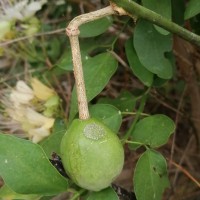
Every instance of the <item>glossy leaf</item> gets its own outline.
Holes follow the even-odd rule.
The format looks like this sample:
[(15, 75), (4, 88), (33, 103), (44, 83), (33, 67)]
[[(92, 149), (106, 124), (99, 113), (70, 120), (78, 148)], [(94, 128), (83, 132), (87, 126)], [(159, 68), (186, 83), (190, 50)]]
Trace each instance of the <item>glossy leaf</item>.
[(90, 193), (87, 199), (88, 200), (119, 200), (119, 198), (113, 188), (109, 187), (110, 188), (107, 188), (98, 192), (94, 192)]
[(80, 32), (80, 37), (92, 37), (97, 36), (105, 32), (108, 28), (108, 27), (112, 25), (112, 18), (110, 17), (105, 17), (91, 22), (89, 22), (80, 26), (79, 28)]
[(169, 186), (169, 182), (167, 173), (167, 169), (166, 162), (164, 158), (161, 154), (156, 151), (151, 150), (147, 150), (146, 152), (142, 154), (137, 163), (136, 166), (134, 173), (134, 180), (133, 178), (134, 185), (134, 189), (136, 196), (137, 200), (160, 200), (162, 199), (162, 195), (165, 189)]
[[(87, 100), (90, 101), (97, 95), (101, 92), (108, 82), (113, 74), (114, 74), (117, 68), (117, 62), (113, 56), (109, 53), (101, 53), (103, 54), (99, 54), (96, 56), (87, 60), (87, 61), (83, 67), (85, 83), (86, 87)], [(72, 93), (71, 103), (70, 116), (70, 121), (72, 120), (78, 111), (77, 101), (77, 97), (75, 88), (74, 86)]]
[(152, 85), (153, 79), (154, 74), (146, 69), (141, 63), (137, 55), (133, 45), (133, 38), (131, 38), (126, 42), (125, 46), (126, 54), (130, 67), (132, 70), (135, 76), (145, 85), (149, 87)]
[(13, 190), (18, 193), (23, 194), (45, 194), (49, 195), (52, 194), (56, 194), (66, 190), (68, 186), (67, 180), (61, 176), (57, 170), (52, 166), (44, 152), (40, 146), (29, 141), (15, 137), (10, 135), (0, 134), (0, 174), (7, 185)]
[(169, 60), (165, 57), (165, 53), (171, 51), (172, 47), (172, 39), (171, 34), (166, 36), (161, 34), (155, 30), (154, 26), (151, 23), (144, 20), (139, 20), (134, 32), (134, 46), (137, 54), (140, 61), (144, 66), (146, 68), (153, 73), (157, 74), (160, 78), (166, 79), (170, 79), (173, 75), (173, 71), (172, 66)]
[(91, 117), (99, 119), (100, 121), (109, 127), (112, 131), (116, 133), (118, 132), (122, 122), (122, 118), (121, 113), (117, 108), (111, 105), (107, 104), (97, 104), (92, 106), (91, 107), (90, 105), (89, 110)]
[(100, 98), (98, 102), (98, 103), (107, 104), (111, 104), (117, 108), (122, 112), (132, 112), (134, 109), (136, 103), (137, 97), (134, 96), (134, 95), (127, 91), (122, 91), (120, 95), (116, 98), (115, 99), (107, 98), (108, 97), (104, 98)]
[(200, 1), (198, 0), (190, 0), (187, 5), (184, 15), (185, 20), (189, 19), (190, 18), (191, 18), (200, 13)]
[(170, 135), (174, 132), (175, 128), (175, 124), (174, 123), (170, 118), (166, 116), (161, 114), (157, 114), (157, 115), (150, 116), (143, 119), (139, 121), (136, 125), (134, 130), (132, 134), (133, 141), (145, 144), (145, 145), (149, 145), (150, 147), (155, 148), (161, 146), (166, 143)]
[[(143, 5), (149, 9), (161, 15), (166, 18), (171, 19), (172, 12), (170, 11), (172, 10), (171, 5), (171, 1), (167, 0), (158, 0), (160, 1), (154, 0), (142, 0)], [(157, 31), (161, 33), (161, 34), (168, 35), (169, 33), (169, 32), (162, 28), (156, 25), (154, 25)]]

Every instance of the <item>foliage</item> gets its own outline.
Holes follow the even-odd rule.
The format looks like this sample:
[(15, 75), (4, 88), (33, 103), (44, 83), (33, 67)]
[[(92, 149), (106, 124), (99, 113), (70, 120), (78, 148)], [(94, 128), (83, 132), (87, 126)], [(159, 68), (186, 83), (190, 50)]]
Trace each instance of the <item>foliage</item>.
[[(139, 19), (135, 25), (129, 17), (114, 16), (105, 18), (80, 26), (80, 44), (90, 116), (99, 120), (119, 136), (123, 144), (127, 144), (130, 151), (142, 150), (134, 170), (133, 183), (137, 200), (160, 200), (165, 190), (169, 185), (166, 159), (158, 149), (167, 143), (169, 138), (175, 129), (175, 124), (171, 118), (163, 114), (158, 113), (149, 116), (143, 115), (144, 110), (143, 105), (150, 99), (149, 95), (152, 88), (163, 87), (175, 76), (174, 58), (172, 48), (172, 33), (143, 19)], [(73, 200), (80, 198), (87, 200), (118, 200), (117, 191), (110, 187), (98, 192), (92, 192), (79, 187), (68, 177), (63, 177), (51, 163), (52, 153), (60, 154), (60, 144), (64, 134), (73, 120), (77, 118), (78, 111), (76, 90), (74, 85), (71, 95), (70, 110), (65, 120), (64, 108), (68, 106), (63, 103), (60, 107), (60, 111), (56, 110), (55, 122), (50, 135), (36, 145), (31, 141), (6, 134), (6, 130), (0, 132), (0, 174), (5, 184), (0, 190), (0, 198), (5, 199), (49, 199), (64, 192), (72, 194), (69, 198)], [(30, 71), (33, 71), (32, 75), (42, 80), (46, 80), (53, 85), (55, 78), (61, 78), (67, 74), (71, 74), (73, 70), (71, 51), (68, 40), (64, 34), (56, 37), (43, 35), (11, 44), (13, 51), (8, 48), (0, 48), (0, 54), (10, 62), (12, 55), (16, 61), (16, 67), (12, 69), (13, 75), (22, 69), (21, 64), (28, 63)], [(157, 13), (182, 25), (183, 20), (193, 19), (200, 11), (199, 0), (190, 0), (187, 5), (180, 0), (184, 6), (185, 12), (179, 10), (179, 4), (166, 0), (159, 1), (153, 0), (141, 0), (141, 5)], [(118, 54), (129, 64), (129, 73), (139, 81), (142, 86), (139, 91), (132, 88), (125, 89), (113, 96), (104, 96), (103, 93), (114, 75), (123, 73), (125, 71), (122, 67)], [(47, 13), (49, 19), (58, 19), (65, 14), (66, 9), (71, 18), (80, 14), (77, 10), (79, 5), (69, 2), (60, 5), (49, 1), (46, 6), (37, 13), (38, 19)], [(7, 27), (8, 31), (0, 36), (1, 41), (7, 42), (16, 36), (9, 36), (14, 29), (15, 35), (18, 26), (29, 22), (30, 18), (17, 22), (17, 18), (9, 27), (0, 17), (0, 27)], [(40, 22), (42, 31), (53, 31), (55, 26), (49, 24), (45, 25), (44, 17)], [(122, 33), (126, 33), (125, 53), (123, 47), (117, 45)], [(135, 116), (131, 123), (122, 128), (123, 121), (128, 115)], [(116, 27), (120, 30), (117, 34), (107, 31), (109, 27)], [(65, 28), (65, 22), (61, 22), (56, 29)], [(6, 108), (1, 102), (0, 108)], [(23, 31), (23, 36), (30, 35)], [(2, 77), (1, 83), (7, 80)], [(39, 27), (38, 22), (34, 30)], [(12, 73), (8, 71), (3, 74)], [(13, 81), (8, 84), (13, 85)]]

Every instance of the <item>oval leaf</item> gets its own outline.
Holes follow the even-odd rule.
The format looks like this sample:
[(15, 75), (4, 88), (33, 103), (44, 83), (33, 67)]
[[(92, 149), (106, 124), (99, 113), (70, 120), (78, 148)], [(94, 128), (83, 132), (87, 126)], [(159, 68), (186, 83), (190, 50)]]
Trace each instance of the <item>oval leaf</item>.
[[(113, 56), (109, 53), (103, 53), (91, 58), (90, 58), (85, 62), (85, 66), (83, 67), (86, 90), (86, 93), (88, 102), (90, 101), (97, 95), (101, 92), (108, 82), (113, 74), (114, 74), (117, 68), (117, 62)], [(72, 120), (78, 111), (77, 97), (75, 88), (74, 86), (72, 93), (71, 101), (70, 114), (70, 121)]]
[(79, 28), (80, 32), (80, 37), (92, 37), (97, 36), (105, 32), (108, 28), (108, 27), (112, 25), (112, 18), (110, 17), (106, 17), (93, 21), (89, 22), (80, 26)]
[(137, 123), (135, 128), (132, 134), (133, 141), (134, 141), (148, 145), (153, 148), (158, 147), (166, 143), (170, 135), (174, 132), (175, 128), (175, 124), (174, 123), (170, 118), (166, 116), (161, 114), (157, 114), (149, 117), (147, 117), (141, 120)]
[(108, 98), (109, 97), (101, 98), (99, 99), (98, 103), (107, 104), (111, 104), (117, 108), (122, 112), (132, 112), (134, 110), (137, 99), (137, 96), (135, 96), (131, 93), (130, 92), (125, 90), (126, 91), (122, 91), (119, 96), (114, 99)]
[(134, 33), (134, 46), (138, 57), (140, 61), (144, 66), (147, 69), (151, 72), (156, 74), (161, 78), (165, 79), (169, 79), (172, 77), (173, 73), (172, 66), (169, 60), (165, 57), (165, 53), (171, 51), (172, 47), (172, 39), (171, 34), (167, 35), (163, 35), (156, 31), (152, 23), (140, 19), (136, 26)]
[(107, 104), (97, 104), (90, 107), (89, 110), (91, 117), (97, 118), (98, 119), (103, 123), (109, 127), (112, 131), (116, 133), (118, 132), (122, 122), (122, 118), (121, 113), (117, 108), (111, 105)]
[(186, 8), (184, 16), (185, 20), (189, 19), (189, 18), (193, 17), (198, 14), (200, 13), (200, 1), (198, 0), (190, 0), (188, 3), (187, 7)]
[(162, 195), (165, 189), (169, 186), (169, 182), (167, 172), (167, 167), (166, 162), (163, 156), (159, 153), (155, 151), (151, 150), (147, 150), (146, 152), (142, 154), (137, 163), (136, 166), (134, 173), (134, 181), (133, 179), (134, 185), (134, 189), (136, 196), (137, 200), (160, 200), (162, 199)]
[(45, 194), (47, 195), (52, 194), (56, 194), (66, 190), (68, 186), (67, 180), (61, 176), (57, 170), (52, 166), (44, 152), (40, 146), (29, 141), (15, 137), (10, 135), (0, 134), (0, 174), (6, 183), (11, 189), (20, 194)]
[(113, 188), (110, 187), (105, 189), (103, 190), (102, 190), (99, 192), (93, 192), (88, 196), (87, 200), (119, 200), (119, 199), (116, 193)]
[[(59, 60), (58, 61), (55, 66), (56, 66), (64, 70), (69, 71), (73, 71), (72, 56), (70, 45), (68, 44), (66, 49)], [(82, 61), (83, 63), (88, 59), (90, 51), (91, 51), (97, 47), (98, 45), (94, 39), (90, 38), (89, 39), (85, 39), (80, 41), (80, 46)]]
[[(149, 9), (161, 15), (166, 18), (170, 19), (171, 21), (172, 10), (171, 1), (167, 0), (159, 0), (161, 1), (153, 0), (142, 0), (143, 5)], [(169, 33), (169, 32), (162, 28), (156, 25), (154, 25), (157, 31), (164, 35), (168, 35)]]
[(135, 76), (139, 78), (140, 82), (141, 80), (143, 84), (149, 87), (152, 85), (153, 81), (154, 74), (146, 69), (140, 62), (133, 45), (133, 38), (130, 38), (130, 39), (126, 41), (125, 48), (127, 57), (130, 67), (132, 70)]

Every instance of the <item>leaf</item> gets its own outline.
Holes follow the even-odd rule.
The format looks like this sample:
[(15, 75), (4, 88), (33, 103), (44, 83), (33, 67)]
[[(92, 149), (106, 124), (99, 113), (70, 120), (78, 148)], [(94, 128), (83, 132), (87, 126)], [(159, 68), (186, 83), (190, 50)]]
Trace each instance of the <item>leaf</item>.
[(165, 57), (165, 53), (171, 51), (172, 47), (172, 39), (171, 34), (166, 36), (161, 34), (155, 30), (154, 26), (151, 23), (144, 20), (139, 20), (138, 24), (136, 26), (134, 33), (134, 46), (137, 54), (140, 61), (144, 66), (147, 69), (151, 72), (158, 75), (161, 78), (165, 79), (169, 79), (172, 77), (173, 73), (172, 67), (170, 61)]
[(109, 127), (112, 131), (116, 133), (118, 132), (122, 122), (122, 118), (121, 113), (117, 108), (111, 105), (107, 104), (97, 104), (92, 106), (91, 107), (90, 105), (89, 110), (91, 117), (97, 118), (98, 119), (103, 123)]
[(108, 28), (108, 27), (112, 25), (112, 18), (110, 17), (105, 17), (91, 22), (89, 22), (80, 26), (79, 28), (80, 32), (80, 37), (92, 37), (97, 36), (105, 32)]
[(160, 87), (164, 85), (168, 80), (166, 79), (158, 78), (160, 77), (156, 76), (154, 77), (154, 81), (152, 86), (155, 87)]
[(40, 146), (29, 141), (15, 137), (10, 135), (0, 134), (0, 174), (4, 180), (4, 181), (11, 189), (20, 194), (45, 194), (47, 195), (56, 194), (66, 190), (68, 186), (67, 180), (61, 176), (57, 170), (52, 166), (44, 152)]
[(181, 26), (185, 25), (184, 24), (184, 18), (185, 6), (185, 2), (182, 0), (174, 0), (170, 3), (172, 3), (172, 18), (174, 23), (175, 21), (175, 23), (180, 25)]
[(116, 193), (113, 188), (109, 187), (110, 188), (107, 188), (98, 192), (94, 192), (90, 193), (87, 199), (88, 200), (119, 200), (119, 199)]
[(62, 133), (58, 133), (52, 134), (47, 138), (40, 143), (39, 143), (40, 145), (43, 149), (45, 153), (48, 157), (48, 158), (52, 158), (52, 153), (54, 152), (59, 155), (60, 155), (60, 145), (63, 135), (64, 137), (64, 132), (60, 132)]
[(48, 55), (51, 59), (57, 59), (60, 54), (61, 48), (61, 42), (55, 37), (51, 39), (51, 42), (47, 42), (46, 44), (47, 44), (46, 50)]
[(107, 104), (111, 104), (117, 108), (122, 112), (132, 112), (134, 108), (136, 103), (137, 97), (134, 96), (134, 95), (127, 91), (123, 91), (118, 97), (114, 99), (108, 98), (100, 98), (98, 102), (98, 103)]
[(10, 189), (7, 185), (4, 184), (0, 189), (0, 199), (4, 200), (5, 198), (5, 200), (8, 199), (8, 200), (11, 199), (16, 199), (14, 200), (18, 199), (23, 200), (23, 199), (26, 200), (35, 200), (39, 198), (41, 196), (36, 195), (32, 195), (32, 194), (29, 195), (19, 194)]
[(52, 134), (47, 138), (41, 141), (39, 144), (43, 149), (45, 153), (48, 157), (48, 158), (52, 158), (52, 153), (54, 152), (59, 155), (60, 155), (60, 143), (63, 136), (67, 129), (66, 125), (63, 119), (59, 118), (57, 118), (55, 122), (53, 127)]
[(184, 19), (186, 20), (193, 17), (198, 14), (200, 13), (200, 1), (198, 0), (190, 0), (187, 5), (184, 15)]
[(125, 46), (126, 54), (130, 67), (132, 70), (135, 76), (145, 85), (149, 87), (151, 86), (153, 82), (153, 78), (154, 74), (146, 69), (140, 62), (133, 45), (133, 38), (129, 38), (131, 39), (127, 40)]
[[(90, 101), (97, 95), (101, 92), (108, 82), (113, 74), (114, 74), (117, 68), (117, 62), (113, 56), (109, 53), (101, 53), (94, 57), (89, 59), (85, 62), (85, 66), (83, 67), (86, 90), (87, 98), (88, 102)], [(70, 121), (72, 120), (78, 111), (77, 101), (77, 97), (75, 88), (74, 86), (72, 93), (71, 102), (70, 117)]]
[[(63, 54), (59, 60), (56, 64), (56, 66), (64, 70), (68, 71), (72, 71), (73, 69), (72, 59), (72, 55), (71, 50), (69, 42), (68, 45), (66, 49)], [(84, 63), (87, 59), (88, 61), (90, 51), (91, 51), (97, 47), (98, 46), (95, 40), (91, 38), (88, 39), (80, 40), (80, 46), (82, 61), (84, 65)]]
[[(154, 0), (142, 0), (143, 5), (147, 8), (161, 15), (166, 18), (171, 19), (172, 12), (171, 1), (167, 0), (158, 0), (160, 1)], [(164, 35), (168, 35), (169, 33), (168, 31), (156, 25), (154, 25), (154, 26), (158, 32)]]
[(160, 200), (162, 199), (162, 195), (165, 189), (169, 186), (169, 182), (167, 172), (167, 167), (166, 162), (164, 158), (159, 152), (152, 150), (147, 150), (146, 152), (142, 154), (137, 163), (136, 166), (134, 173), (134, 180), (133, 178), (134, 185), (134, 189), (136, 196), (137, 200)]
[(157, 115), (150, 116), (143, 119), (139, 121), (136, 125), (134, 130), (132, 134), (133, 141), (145, 144), (145, 145), (149, 145), (151, 148), (155, 148), (161, 146), (167, 142), (170, 135), (174, 132), (175, 128), (175, 124), (174, 123), (170, 118), (166, 116), (161, 114), (157, 114)]

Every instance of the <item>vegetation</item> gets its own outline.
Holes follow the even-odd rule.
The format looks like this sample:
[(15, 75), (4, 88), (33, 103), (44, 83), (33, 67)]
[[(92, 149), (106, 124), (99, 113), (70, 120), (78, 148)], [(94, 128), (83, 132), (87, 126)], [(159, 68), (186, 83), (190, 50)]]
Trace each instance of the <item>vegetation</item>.
[(0, 4), (0, 75), (0, 176), (2, 180), (0, 184), (0, 199), (5, 200), (23, 199), (38, 200), (58, 199), (109, 200), (129, 199), (146, 200), (176, 199), (191, 200), (198, 199), (200, 186), (198, 170), (200, 162), (199, 155), (200, 131), (199, 121), (200, 115), (200, 93), (198, 84), (199, 78), (199, 48), (200, 44), (199, 27), (200, 4), (198, 0), (163, 0), (158, 2), (154, 0), (89, 1), (69, 0), (49, 1), (45, 0), (33, 1), (10, 1), (2, 0)]

